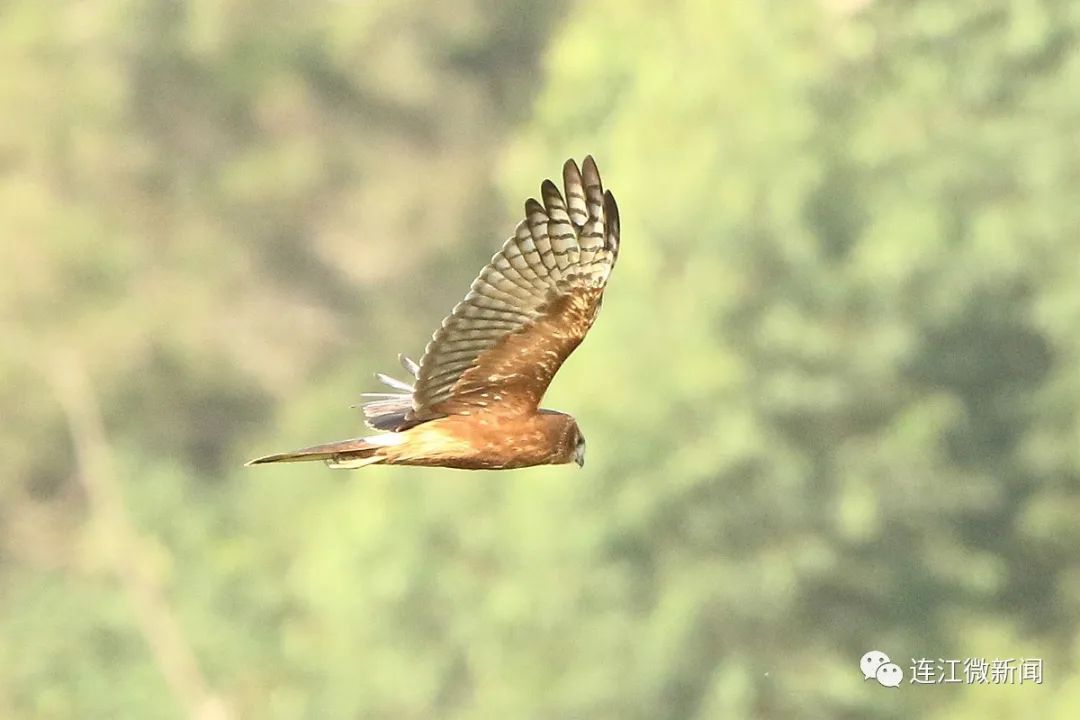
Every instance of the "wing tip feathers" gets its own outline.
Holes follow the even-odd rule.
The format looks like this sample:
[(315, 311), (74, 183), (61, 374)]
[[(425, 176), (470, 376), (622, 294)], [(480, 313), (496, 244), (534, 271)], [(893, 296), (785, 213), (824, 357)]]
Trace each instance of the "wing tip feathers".
[(604, 192), (604, 214), (606, 227), (605, 238), (610, 238), (613, 249), (617, 250), (619, 244), (620, 226), (620, 220), (618, 208), (614, 195), (609, 189)]

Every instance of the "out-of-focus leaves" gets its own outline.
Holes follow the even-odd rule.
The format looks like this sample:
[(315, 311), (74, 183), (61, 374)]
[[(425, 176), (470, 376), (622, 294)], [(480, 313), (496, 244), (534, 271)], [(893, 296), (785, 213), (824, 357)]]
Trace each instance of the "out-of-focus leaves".
[[(0, 489), (0, 715), (7, 717), (174, 717), (184, 709), (157, 671), (107, 560), (47, 370), (55, 353), (75, 352), (95, 379), (118, 479), (148, 573), (163, 585), (205, 681), (238, 717), (584, 718), (1067, 717), (1080, 695), (1075, 682), (1080, 594), (1075, 523), (1080, 473), (1080, 320), (1077, 98), (1080, 18), (1067, 1), (734, 3), (584, 1), (566, 6), (482, 2), (169, 3), (130, 0), (56, 8), (18, 2), (0, 15), (3, 105), (26, 110), (0, 117), (0, 216), (3, 220), (0, 379), (5, 477)], [(574, 413), (589, 441), (587, 466), (494, 474), (378, 468), (342, 476), (311, 465), (240, 471), (251, 455), (360, 433), (360, 414), (348, 407), (400, 350), (414, 354), (519, 216), (520, 202), (569, 157), (593, 153), (620, 204), (624, 244), (599, 322), (558, 377), (544, 405)], [(871, 648), (889, 653), (909, 677), (912, 658), (1043, 658), (1044, 685), (881, 688), (858, 673), (858, 657)]]

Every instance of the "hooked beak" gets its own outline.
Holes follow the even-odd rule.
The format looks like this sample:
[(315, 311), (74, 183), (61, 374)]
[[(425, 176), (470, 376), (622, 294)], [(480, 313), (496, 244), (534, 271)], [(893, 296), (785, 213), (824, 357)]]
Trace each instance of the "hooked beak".
[(579, 452), (575, 454), (574, 462), (580, 467), (578, 468), (583, 468), (585, 462), (584, 453)]

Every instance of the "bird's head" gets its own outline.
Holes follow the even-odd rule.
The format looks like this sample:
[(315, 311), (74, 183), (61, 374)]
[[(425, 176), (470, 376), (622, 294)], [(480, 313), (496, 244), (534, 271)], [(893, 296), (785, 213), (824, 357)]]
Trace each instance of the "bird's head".
[(539, 413), (542, 418), (549, 441), (554, 447), (555, 453), (553, 457), (547, 461), (553, 464), (561, 464), (575, 462), (579, 467), (583, 467), (585, 456), (585, 440), (574, 418), (567, 414), (551, 410), (540, 409)]
[(573, 459), (579, 467), (584, 467), (585, 458), (586, 442), (583, 435), (578, 429)]

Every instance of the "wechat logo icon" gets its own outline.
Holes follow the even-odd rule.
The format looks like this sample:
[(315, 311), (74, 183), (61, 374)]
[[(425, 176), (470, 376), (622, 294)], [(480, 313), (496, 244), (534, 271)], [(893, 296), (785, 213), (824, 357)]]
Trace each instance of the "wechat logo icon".
[(893, 688), (899, 687), (903, 680), (903, 673), (901, 668), (892, 662), (886, 654), (877, 650), (871, 650), (863, 655), (858, 663), (863, 674), (864, 680), (875, 679), (881, 686)]

